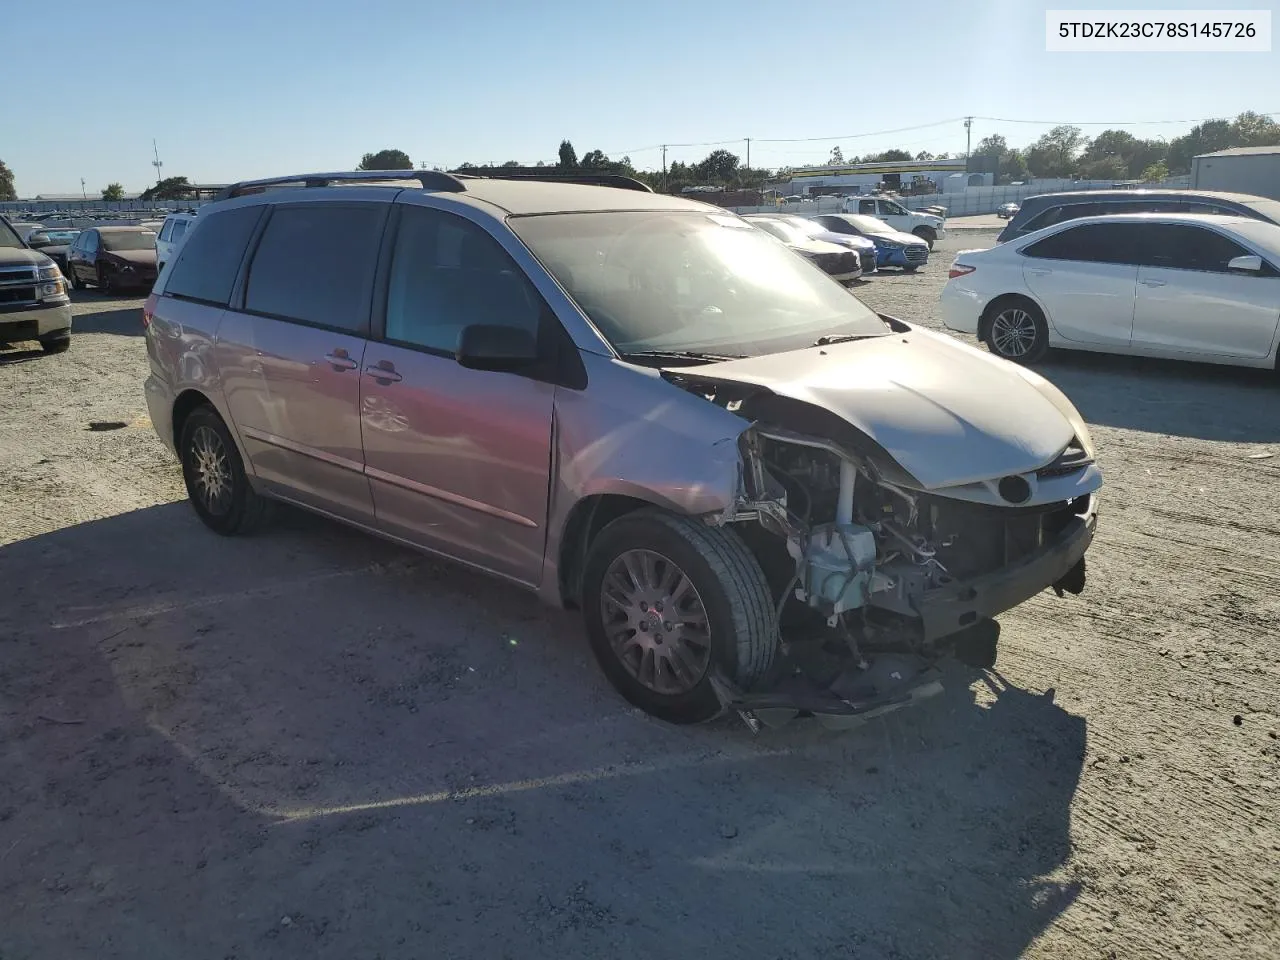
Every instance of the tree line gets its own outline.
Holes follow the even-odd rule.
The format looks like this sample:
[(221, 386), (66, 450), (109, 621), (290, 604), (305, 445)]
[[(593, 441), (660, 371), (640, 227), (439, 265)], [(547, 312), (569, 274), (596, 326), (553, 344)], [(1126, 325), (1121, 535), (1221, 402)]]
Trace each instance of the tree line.
[[(1189, 173), (1193, 156), (1231, 148), (1280, 145), (1280, 122), (1249, 110), (1230, 120), (1216, 118), (1197, 125), (1186, 134), (1171, 140), (1138, 138), (1126, 130), (1108, 129), (1088, 139), (1078, 126), (1058, 125), (1023, 148), (1010, 147), (1005, 137), (997, 133), (981, 139), (968, 158), (968, 171), (992, 173), (997, 184), (1039, 178), (1154, 181)], [(538, 161), (534, 168), (550, 166), (556, 170), (616, 174), (636, 178), (658, 191), (677, 193), (689, 186), (715, 185), (730, 189), (759, 189), (772, 179), (785, 179), (790, 168), (774, 170), (748, 166), (733, 152), (718, 148), (696, 163), (674, 161), (663, 170), (640, 170), (626, 156), (614, 161), (598, 148), (579, 156), (568, 138), (560, 143), (555, 164)], [(828, 163), (839, 164), (947, 159), (950, 155), (894, 149), (846, 158), (838, 145), (829, 152)], [(356, 169), (367, 170), (414, 169), (412, 159), (402, 150), (390, 148), (364, 154)], [(165, 178), (142, 193), (141, 200), (192, 200), (192, 186), (184, 176)], [(0, 200), (18, 199), (12, 171), (0, 160)], [(452, 172), (471, 173), (525, 167), (513, 160), (496, 165), (459, 164)], [(114, 182), (101, 192), (104, 200), (122, 199), (124, 190)]]

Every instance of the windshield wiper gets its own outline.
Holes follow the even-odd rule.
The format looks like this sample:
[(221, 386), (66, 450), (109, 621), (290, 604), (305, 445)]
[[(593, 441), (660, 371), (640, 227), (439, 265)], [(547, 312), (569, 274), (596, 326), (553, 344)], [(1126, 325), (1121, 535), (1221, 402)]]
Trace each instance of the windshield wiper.
[(621, 353), (622, 358), (627, 360), (638, 359), (642, 360), (651, 359), (675, 361), (706, 362), (721, 362), (743, 358), (743, 355), (726, 355), (694, 351), (674, 350), (651, 350)]

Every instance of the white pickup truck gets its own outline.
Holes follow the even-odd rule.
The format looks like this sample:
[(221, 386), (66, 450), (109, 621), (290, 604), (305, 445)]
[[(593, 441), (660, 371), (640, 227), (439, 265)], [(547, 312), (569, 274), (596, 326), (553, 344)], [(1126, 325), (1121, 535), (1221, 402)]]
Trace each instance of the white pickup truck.
[(945, 238), (944, 218), (933, 214), (908, 210), (895, 200), (881, 196), (852, 196), (845, 199), (842, 212), (861, 214), (876, 217), (901, 232), (913, 234), (926, 242), (931, 250), (936, 241)]

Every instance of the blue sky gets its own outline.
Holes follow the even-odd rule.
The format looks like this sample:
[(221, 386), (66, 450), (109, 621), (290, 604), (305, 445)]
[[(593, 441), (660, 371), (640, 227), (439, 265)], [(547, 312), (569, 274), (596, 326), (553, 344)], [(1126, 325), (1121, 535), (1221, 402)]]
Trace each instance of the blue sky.
[[(646, 169), (659, 167), (659, 144), (721, 142), (741, 155), (750, 136), (753, 166), (821, 162), (836, 142), (846, 155), (896, 147), (962, 154), (964, 114), (1043, 123), (974, 121), (973, 141), (996, 131), (1022, 146), (1056, 122), (1101, 122), (1151, 137), (1183, 134), (1192, 123), (1135, 123), (1233, 116), (1243, 110), (1280, 111), (1280, 54), (1046, 54), (1044, 9), (1108, 7), (1106, 3), (1008, 1), (792, 4), (755, 0), (610, 4), (607, 0), (447, 4), (273, 0), (222, 0), (218, 3), (141, 0), (70, 0), (60, 6), (58, 30), (27, 32), (4, 47), (7, 95), (0, 100), (0, 157), (14, 170), (19, 195), (79, 191), (82, 176), (91, 197), (113, 180), (134, 191), (154, 181), (152, 137), (158, 144), (165, 174), (214, 183), (289, 172), (351, 168), (364, 152), (393, 146), (430, 165), (554, 159), (560, 138), (570, 137), (580, 154), (597, 147)], [(1117, 8), (1258, 8), (1275, 10), (1275, 3), (1164, 2), (1113, 4)], [(712, 146), (671, 147), (667, 159), (699, 160)], [(839, 141), (770, 144), (765, 139), (839, 137)], [(847, 136), (916, 127), (893, 135)]]

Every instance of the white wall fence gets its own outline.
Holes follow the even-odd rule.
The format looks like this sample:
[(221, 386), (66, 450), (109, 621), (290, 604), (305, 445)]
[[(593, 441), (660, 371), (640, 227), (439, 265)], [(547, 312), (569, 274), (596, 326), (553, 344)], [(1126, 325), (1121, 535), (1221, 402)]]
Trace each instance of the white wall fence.
[[(1113, 189), (1116, 181), (1094, 181), (1052, 180), (1044, 179), (1025, 184), (987, 187), (968, 187), (961, 193), (931, 194), (896, 198), (908, 209), (917, 210), (932, 206), (947, 207), (947, 217), (992, 214), (1005, 203), (1020, 203), (1030, 196), (1054, 192)], [(808, 216), (839, 212), (843, 204), (843, 197), (820, 197), (809, 203), (731, 208), (740, 213), (765, 213), (783, 211), (787, 213)], [(1144, 189), (1188, 189), (1189, 177), (1177, 177), (1155, 183), (1141, 184)]]
[(164, 200), (148, 201), (131, 200), (121, 201), (81, 200), (28, 200), (24, 201), (0, 201), (0, 213), (11, 219), (39, 214), (62, 213), (74, 216), (78, 214), (99, 216), (105, 214), (120, 214), (122, 219), (130, 219), (132, 214), (148, 214), (161, 211), (183, 211), (200, 206), (204, 201), (179, 200), (169, 201)]

